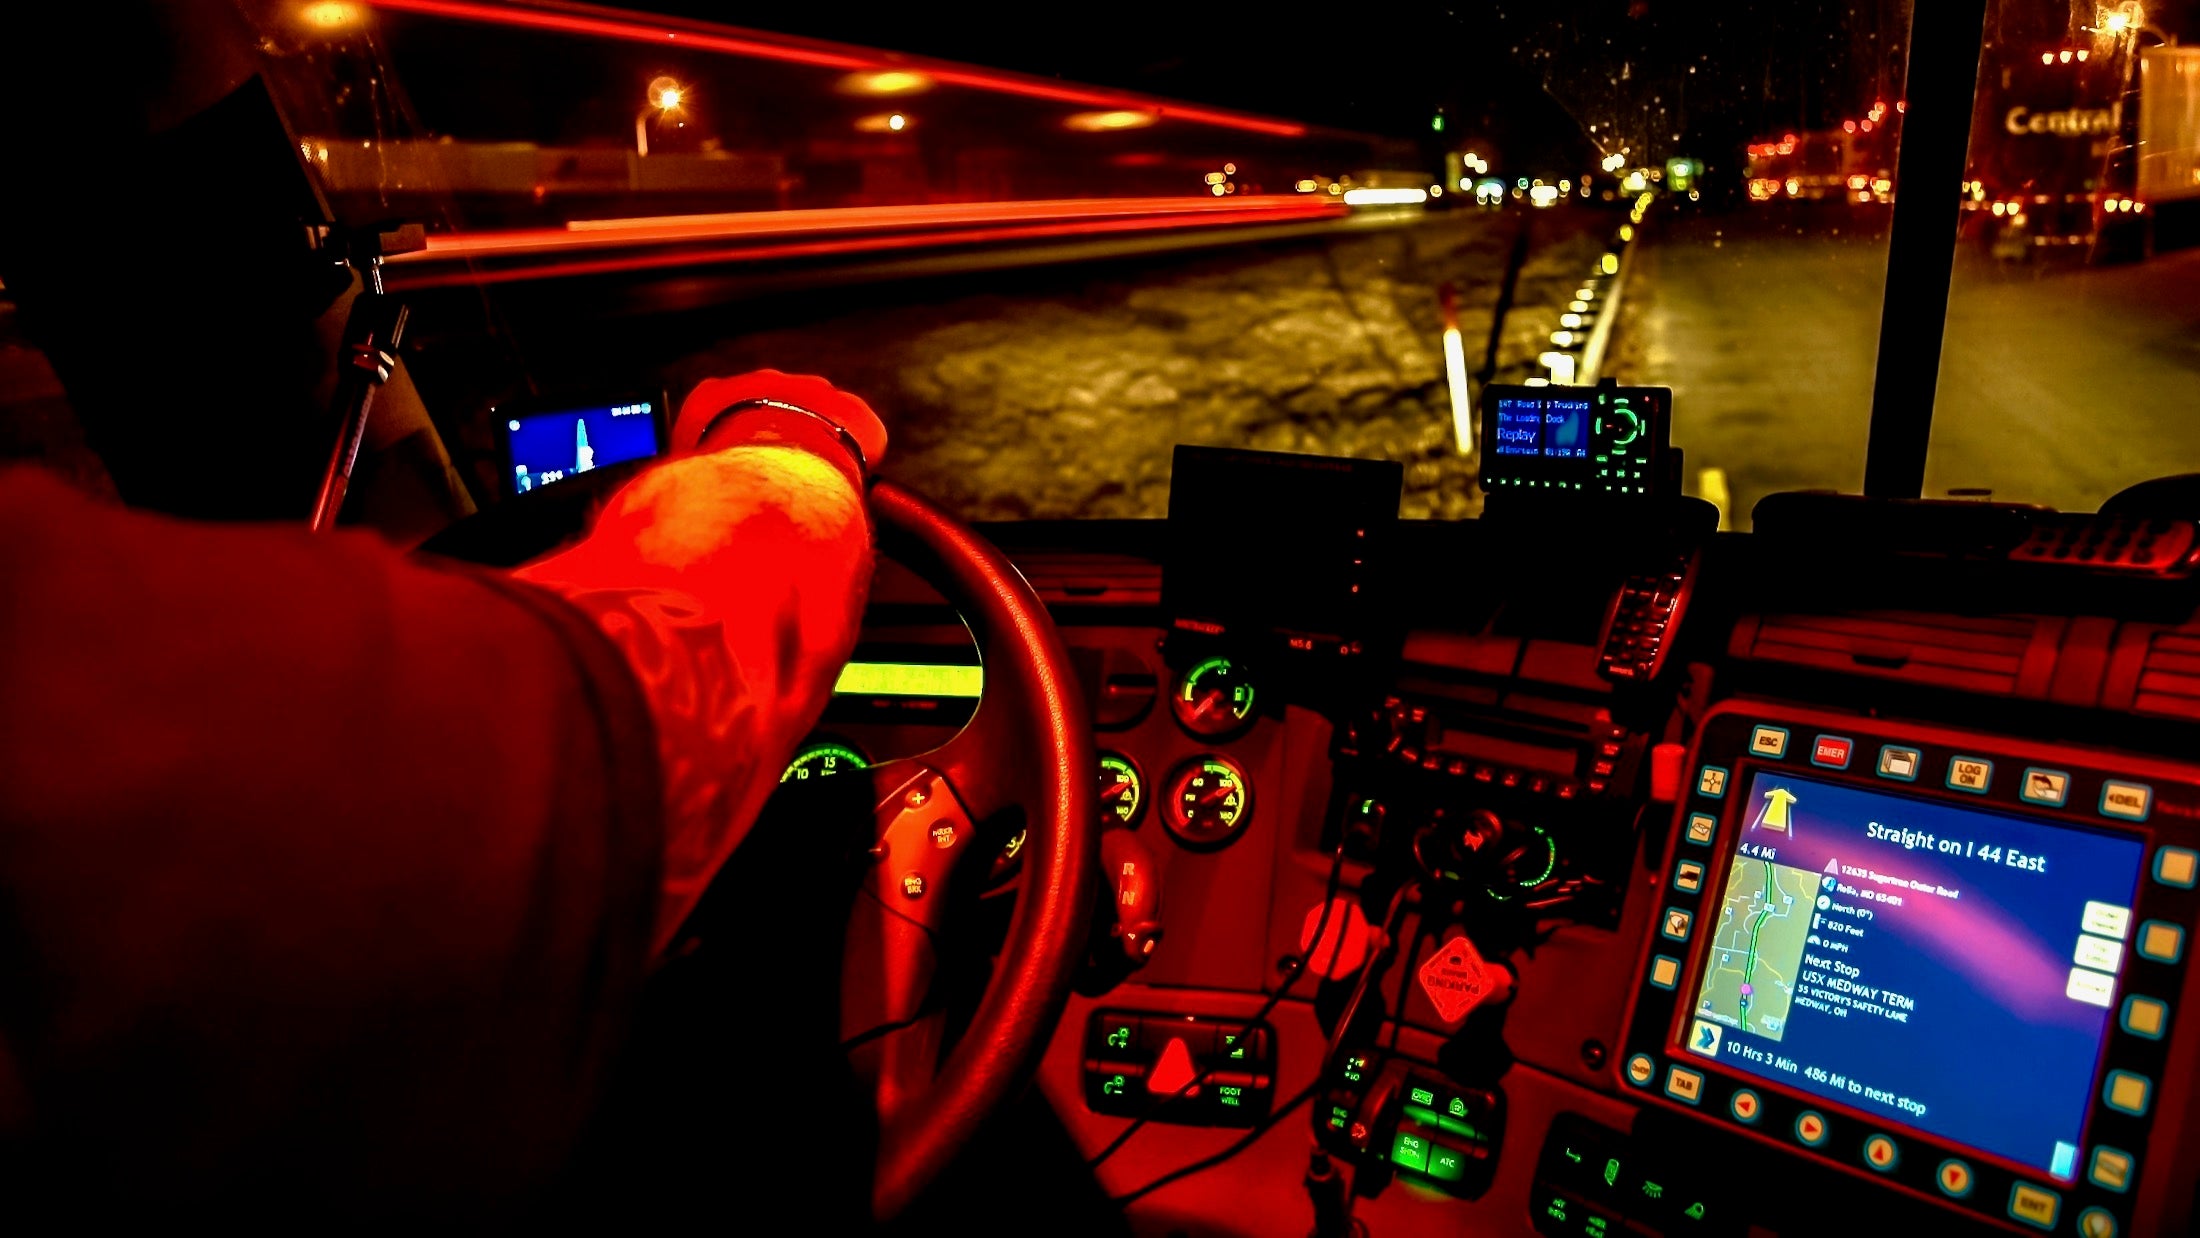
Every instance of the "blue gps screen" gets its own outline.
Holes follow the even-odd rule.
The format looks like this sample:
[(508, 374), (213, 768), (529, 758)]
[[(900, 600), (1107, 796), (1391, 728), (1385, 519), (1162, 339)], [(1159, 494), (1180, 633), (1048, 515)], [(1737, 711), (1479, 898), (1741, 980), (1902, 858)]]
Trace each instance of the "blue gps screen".
[(505, 464), (507, 480), (514, 493), (522, 493), (595, 468), (656, 456), (660, 451), (653, 403), (641, 402), (527, 414), (507, 421), (509, 448)]
[(1530, 398), (1501, 397), (1496, 401), (1495, 454), (1572, 459), (1588, 456), (1592, 410), (1590, 399), (1563, 397)]
[(1550, 398), (1545, 403), (1541, 449), (1543, 455), (1556, 458), (1584, 458), (1588, 455), (1591, 403), (1588, 399)]
[(1688, 1050), (1732, 1068), (2002, 1157), (2066, 1181), (2074, 1179), (2104, 1036), (2114, 1012), (2144, 845), (2128, 836), (1761, 770), (1741, 802), (1740, 838), (1717, 903), (1704, 909), (1709, 950), (1682, 1033)]
[(1543, 402), (1539, 399), (1524, 399), (1501, 397), (1496, 401), (1495, 451), (1500, 455), (1536, 455), (1540, 452), (1543, 430)]

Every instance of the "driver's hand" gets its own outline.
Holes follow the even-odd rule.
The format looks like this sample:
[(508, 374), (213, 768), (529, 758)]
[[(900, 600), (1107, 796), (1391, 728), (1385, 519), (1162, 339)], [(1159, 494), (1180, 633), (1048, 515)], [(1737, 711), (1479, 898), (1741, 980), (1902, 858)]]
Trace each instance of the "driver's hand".
[(865, 479), (862, 470), (875, 472), (886, 453), (889, 437), (881, 419), (864, 400), (821, 377), (763, 369), (735, 376), (703, 380), (681, 405), (674, 423), (671, 442), (675, 452), (712, 451), (753, 442), (782, 442), (815, 450), (838, 463), (849, 454), (840, 438), (811, 418), (765, 406), (720, 414), (745, 401), (764, 399), (800, 407), (847, 433), (862, 452), (856, 475), (859, 486)]

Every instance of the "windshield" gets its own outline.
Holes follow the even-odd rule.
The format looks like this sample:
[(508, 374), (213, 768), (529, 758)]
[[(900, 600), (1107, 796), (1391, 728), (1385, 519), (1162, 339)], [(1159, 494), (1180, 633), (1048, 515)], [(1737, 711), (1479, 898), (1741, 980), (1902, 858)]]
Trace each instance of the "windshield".
[[(389, 259), (386, 279), (416, 310), (414, 375), (468, 485), (493, 495), (503, 466), (491, 410), (521, 394), (686, 389), (705, 377), (761, 367), (826, 374), (874, 402), (894, 435), (885, 474), (973, 518), (1156, 517), (1165, 513), (1173, 446), (1186, 443), (1386, 458), (1405, 465), (1407, 516), (1457, 518), (1479, 512), (1476, 403), (1486, 384), (1616, 382), (1672, 387), (1685, 490), (1715, 502), (1732, 529), (1771, 491), (1861, 488), (1903, 121), (1908, 2), (1700, 5), (1611, 0), (1553, 5), (1412, 6), (1379, 20), (1247, 24), (1240, 9), (1133, 5), (1077, 41), (1038, 36), (978, 15), (750, 7), (740, 29), (691, 19), (709, 6), (662, 4), (647, 12), (463, 0), (246, 0), (264, 73), (307, 170), (338, 221), (422, 223), (427, 248)], [(2200, 436), (2180, 421), (2200, 397), (2200, 307), (2182, 207), (2200, 198), (2200, 65), (2174, 42), (2196, 5), (1999, 0), (1982, 63), (1926, 490), (2092, 508), (2132, 481), (2200, 464)]]

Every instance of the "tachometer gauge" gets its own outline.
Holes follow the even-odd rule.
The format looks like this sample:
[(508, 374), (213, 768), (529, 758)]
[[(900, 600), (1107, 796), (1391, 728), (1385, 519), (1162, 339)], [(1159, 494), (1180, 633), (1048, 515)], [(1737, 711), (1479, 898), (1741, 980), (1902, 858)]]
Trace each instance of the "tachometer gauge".
[(871, 762), (864, 754), (850, 745), (836, 740), (813, 740), (803, 745), (782, 773), (780, 784), (799, 783), (869, 768)]
[(1250, 819), (1251, 786), (1240, 766), (1226, 758), (1210, 755), (1196, 758), (1175, 770), (1163, 791), (1163, 822), (1179, 841), (1196, 848), (1215, 848), (1236, 839)]
[(1139, 769), (1128, 757), (1118, 753), (1104, 751), (1099, 754), (1098, 765), (1100, 819), (1102, 826), (1135, 827), (1142, 818), (1146, 805), (1145, 785)]
[(1170, 700), (1177, 720), (1189, 733), (1213, 740), (1234, 735), (1249, 726), (1254, 718), (1255, 686), (1242, 667), (1228, 658), (1217, 656), (1201, 661), (1182, 675)]

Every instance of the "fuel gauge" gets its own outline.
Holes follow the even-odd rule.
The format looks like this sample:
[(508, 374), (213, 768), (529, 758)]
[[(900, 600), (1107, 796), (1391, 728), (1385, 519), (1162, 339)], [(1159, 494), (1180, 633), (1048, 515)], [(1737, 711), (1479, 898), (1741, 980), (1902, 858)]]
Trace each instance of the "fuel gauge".
[(1193, 735), (1208, 739), (1219, 739), (1237, 735), (1253, 722), (1256, 692), (1254, 683), (1241, 666), (1228, 658), (1216, 656), (1197, 663), (1182, 676), (1170, 700), (1178, 722)]

